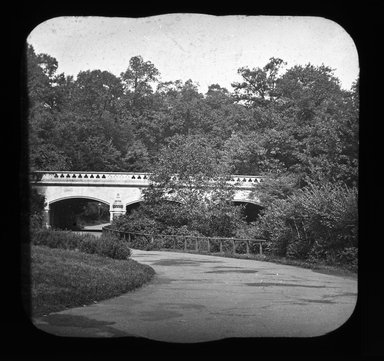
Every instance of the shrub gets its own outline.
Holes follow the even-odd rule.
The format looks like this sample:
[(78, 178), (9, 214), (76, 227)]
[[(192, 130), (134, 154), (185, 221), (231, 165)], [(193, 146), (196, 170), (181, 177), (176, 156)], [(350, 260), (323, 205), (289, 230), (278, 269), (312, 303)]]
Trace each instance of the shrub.
[(99, 240), (95, 238), (85, 238), (80, 242), (78, 244), (78, 250), (85, 253), (92, 254), (98, 254), (98, 248)]
[(126, 259), (130, 257), (131, 253), (127, 244), (115, 236), (111, 235), (103, 235), (99, 238), (97, 238), (91, 234), (79, 234), (69, 231), (62, 231), (43, 229), (31, 233), (32, 244), (42, 246), (46, 246), (52, 248), (58, 248), (70, 250), (78, 250), (85, 253), (94, 254), (116, 259)]
[(30, 221), (30, 227), (31, 231), (33, 231), (41, 229), (43, 224), (43, 218), (42, 214), (32, 214), (29, 219)]
[(129, 214), (115, 218), (111, 224), (111, 228), (116, 229), (120, 231), (138, 233), (158, 233), (159, 229), (159, 225), (155, 220), (148, 217), (142, 210), (138, 209), (139, 210), (134, 210)]
[(358, 223), (357, 202), (357, 189), (335, 184), (327, 183), (320, 185), (310, 185), (298, 191), (284, 199), (275, 200), (263, 213), (256, 225), (257, 229), (272, 242), (267, 245), (266, 250), (276, 255), (302, 259), (317, 260), (321, 259), (331, 263), (357, 264), (357, 252), (352, 250), (357, 248), (357, 227)]
[(97, 254), (107, 257), (121, 260), (130, 258), (131, 253), (130, 249), (127, 244), (123, 241), (114, 236), (110, 235), (102, 235), (97, 241)]
[(35, 245), (39, 245), (46, 246), (52, 248), (58, 248), (74, 250), (74, 249), (78, 248), (80, 240), (95, 237), (92, 235), (82, 235), (69, 231), (61, 231), (46, 229), (41, 229), (35, 231), (31, 233), (32, 243)]
[(255, 226), (256, 232), (269, 240), (263, 248), (266, 254), (273, 254), (279, 256), (286, 256), (288, 244), (291, 237), (291, 231), (286, 222), (286, 215), (290, 213), (290, 206), (288, 202), (284, 200), (276, 200), (266, 209), (263, 212)]

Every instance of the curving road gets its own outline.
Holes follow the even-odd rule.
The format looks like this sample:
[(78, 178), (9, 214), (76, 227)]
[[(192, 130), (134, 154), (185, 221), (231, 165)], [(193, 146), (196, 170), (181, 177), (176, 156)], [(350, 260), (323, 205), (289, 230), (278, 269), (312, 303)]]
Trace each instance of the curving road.
[(34, 324), (39, 328), (54, 335), (83, 337), (104, 337), (137, 336), (159, 341), (188, 343), (217, 340), (229, 337), (298, 337), (319, 336), (334, 330), (343, 324), (353, 312), (357, 297), (357, 279), (318, 273), (307, 269), (265, 262), (184, 253), (134, 250), (132, 258), (155, 269), (156, 275), (150, 283), (135, 291), (89, 306), (71, 309), (34, 320)]
[(92, 234), (96, 236), (96, 237), (100, 237), (102, 234), (102, 228), (105, 226), (110, 225), (110, 223), (103, 223), (105, 224), (101, 224), (90, 226), (84, 226), (84, 231), (73, 231), (80, 234)]

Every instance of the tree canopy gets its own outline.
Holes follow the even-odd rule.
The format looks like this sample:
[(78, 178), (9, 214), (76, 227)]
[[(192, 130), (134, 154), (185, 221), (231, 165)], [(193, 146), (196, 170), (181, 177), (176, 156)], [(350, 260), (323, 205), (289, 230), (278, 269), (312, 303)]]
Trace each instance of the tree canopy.
[[(152, 173), (153, 184), (145, 192), (142, 210), (135, 211), (128, 223), (120, 220), (120, 227), (138, 230), (149, 229), (161, 232), (216, 236), (229, 236), (262, 233), (272, 240), (270, 250), (279, 254), (303, 257), (356, 260), (358, 158), (359, 142), (359, 89), (357, 80), (349, 90), (342, 89), (333, 69), (325, 65), (317, 66), (310, 64), (289, 67), (283, 59), (273, 57), (262, 67), (243, 66), (237, 69), (242, 81), (232, 83), (232, 90), (212, 83), (204, 95), (193, 80), (161, 80), (161, 73), (152, 62), (138, 55), (128, 60), (126, 69), (118, 76), (104, 70), (82, 70), (75, 78), (58, 72), (58, 61), (48, 54), (36, 54), (32, 46), (27, 45), (27, 84), (29, 98), (28, 117), (30, 170), (132, 171)], [(240, 213), (231, 203), (233, 189), (224, 181), (229, 174), (267, 175), (268, 181), (256, 187), (266, 209), (255, 225), (245, 227)]]
[(31, 169), (46, 170), (152, 171), (159, 160), (159, 153), (161, 149), (172, 144), (181, 137), (192, 136), (201, 137), (211, 148), (220, 164), (224, 164), (232, 173), (256, 175), (274, 174), (293, 175), (300, 178), (302, 184), (308, 184), (311, 180), (343, 182), (349, 185), (357, 184), (358, 140), (358, 81), (348, 90), (343, 90), (331, 67), (308, 64), (287, 68), (287, 63), (282, 59), (272, 57), (265, 66), (251, 68), (245, 65), (237, 70), (243, 81), (232, 83), (232, 91), (212, 83), (205, 94), (201, 93), (193, 80), (160, 81), (160, 72), (153, 63), (137, 55), (128, 60), (126, 69), (118, 76), (103, 70), (86, 70), (79, 72), (76, 78), (58, 72), (58, 61), (47, 54), (36, 54), (32, 46), (27, 46), (27, 83), (29, 98), (29, 136)]

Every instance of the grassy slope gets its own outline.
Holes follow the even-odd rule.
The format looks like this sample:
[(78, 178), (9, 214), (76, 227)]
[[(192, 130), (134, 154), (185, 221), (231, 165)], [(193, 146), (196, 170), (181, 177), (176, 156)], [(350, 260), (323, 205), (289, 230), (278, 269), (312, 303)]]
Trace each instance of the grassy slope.
[(61, 249), (52, 249), (41, 246), (32, 246), (31, 249), (32, 317), (40, 316), (52, 312), (91, 303), (104, 299), (111, 298), (134, 289), (149, 281), (154, 276), (154, 270), (149, 266), (140, 264), (133, 260), (116, 260), (109, 258)]

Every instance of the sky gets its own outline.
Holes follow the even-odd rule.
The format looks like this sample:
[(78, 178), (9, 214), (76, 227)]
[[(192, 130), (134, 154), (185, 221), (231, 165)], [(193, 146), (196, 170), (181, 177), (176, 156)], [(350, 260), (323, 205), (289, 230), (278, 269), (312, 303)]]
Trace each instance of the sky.
[(186, 80), (190, 79), (199, 84), (199, 90), (205, 94), (210, 84), (217, 84), (232, 91), (231, 83), (242, 80), (236, 71), (241, 67), (246, 66), (250, 68), (263, 67), (271, 57), (280, 58), (287, 62), (285, 69), (310, 63), (316, 66), (325, 65), (334, 69), (334, 74), (340, 81), (341, 87), (348, 90), (359, 75), (358, 53), (353, 40), (343, 28), (333, 21), (320, 17), (280, 16), (215, 16), (200, 14), (170, 14), (157, 16), (138, 18), (100, 17), (59, 17), (48, 20), (38, 25), (28, 36), (27, 42), (33, 46), (36, 53), (47, 53), (58, 60), (58, 72), (75, 76), (81, 71), (98, 69), (108, 71), (118, 76), (127, 69), (131, 57), (141, 55), (145, 61), (151, 61), (161, 74), (161, 81)]

